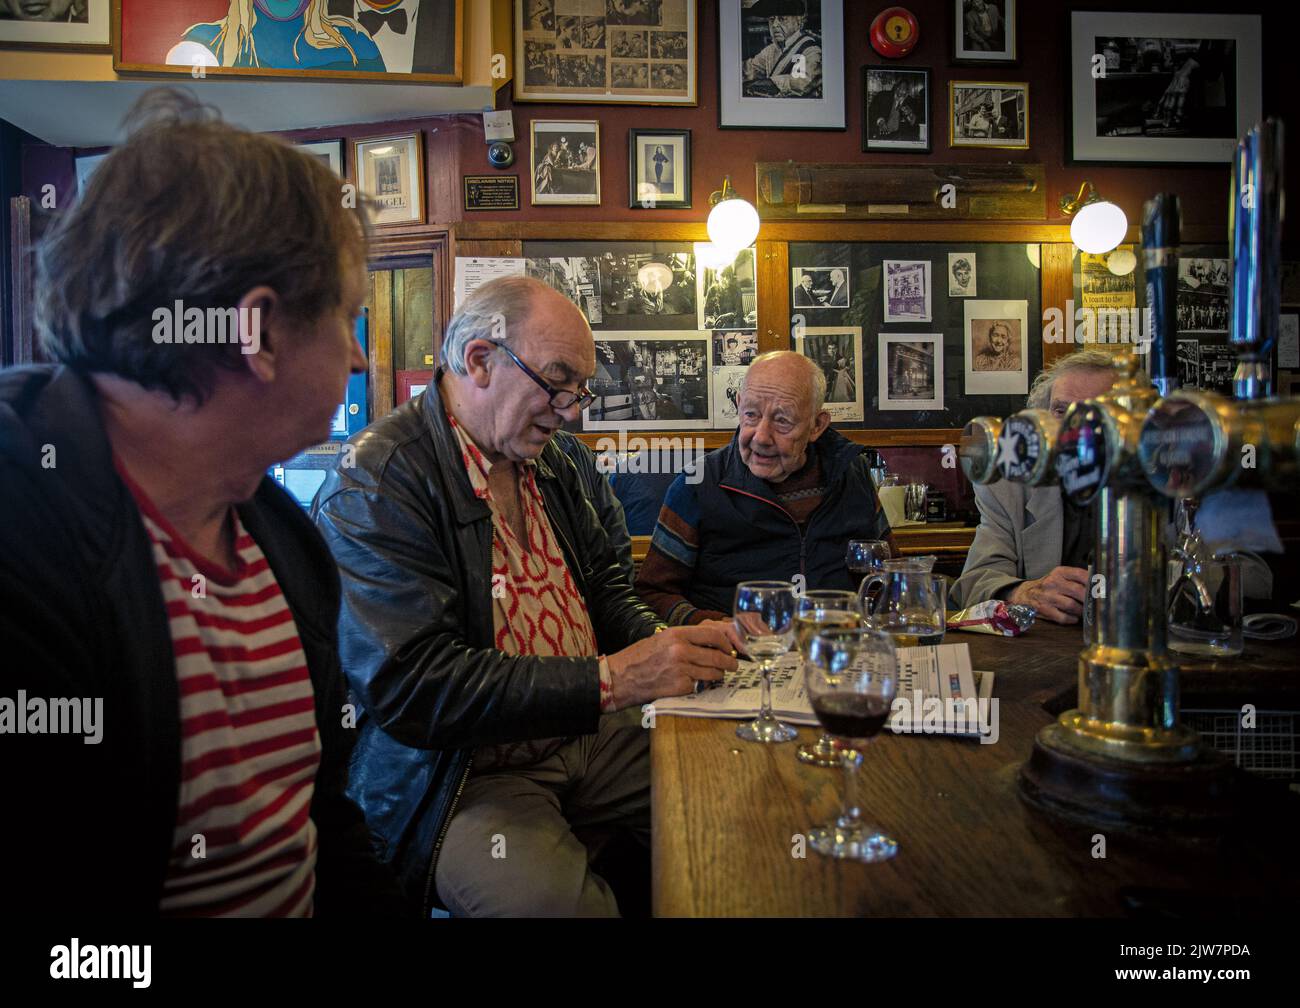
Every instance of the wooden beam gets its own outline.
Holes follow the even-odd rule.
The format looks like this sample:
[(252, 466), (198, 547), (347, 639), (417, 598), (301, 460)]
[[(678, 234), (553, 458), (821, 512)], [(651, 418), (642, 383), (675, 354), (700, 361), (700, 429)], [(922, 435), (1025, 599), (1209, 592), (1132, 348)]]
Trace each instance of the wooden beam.
[[(1064, 314), (1067, 304), (1073, 297), (1073, 270), (1074, 246), (1069, 243), (1054, 243), (1041, 245), (1041, 306), (1043, 313), (1055, 307)], [(1079, 348), (1073, 341), (1074, 318), (1068, 318), (1062, 323), (1071, 340), (1052, 343), (1042, 342), (1044, 367)], [(1038, 327), (1040, 340), (1042, 337), (1041, 319)]]
[(756, 254), (758, 308), (757, 335), (759, 353), (790, 349), (791, 318), (788, 246), (786, 242), (763, 240), (757, 243)]

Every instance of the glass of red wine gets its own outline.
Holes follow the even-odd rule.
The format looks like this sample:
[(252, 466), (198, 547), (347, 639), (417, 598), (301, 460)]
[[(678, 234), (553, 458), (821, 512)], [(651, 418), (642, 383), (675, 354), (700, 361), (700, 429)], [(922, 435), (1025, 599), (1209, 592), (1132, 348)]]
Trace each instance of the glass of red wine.
[(842, 812), (834, 822), (809, 830), (809, 845), (824, 856), (867, 862), (884, 861), (896, 855), (899, 843), (863, 819), (858, 802), (858, 775), (867, 741), (878, 733), (888, 720), (898, 685), (898, 669), (894, 643), (888, 634), (868, 626), (849, 629), (828, 629), (816, 635), (810, 644), (805, 683), (814, 712), (823, 728), (835, 738), (845, 772), (845, 798)]

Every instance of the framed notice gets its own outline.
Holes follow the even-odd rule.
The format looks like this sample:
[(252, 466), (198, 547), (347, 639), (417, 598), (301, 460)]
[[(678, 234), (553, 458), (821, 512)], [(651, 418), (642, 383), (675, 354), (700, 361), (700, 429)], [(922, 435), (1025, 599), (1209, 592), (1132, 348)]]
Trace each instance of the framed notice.
[(695, 105), (697, 101), (697, 4), (692, 0), (514, 0), (514, 97), (516, 101)]
[(519, 186), (519, 178), (515, 175), (467, 175), (463, 177), (464, 205), (465, 211), (516, 210), (520, 209)]
[(364, 195), (373, 200), (376, 206), (374, 221), (376, 226), (424, 222), (423, 151), (422, 132), (390, 137), (351, 141), (355, 172), (354, 179)]

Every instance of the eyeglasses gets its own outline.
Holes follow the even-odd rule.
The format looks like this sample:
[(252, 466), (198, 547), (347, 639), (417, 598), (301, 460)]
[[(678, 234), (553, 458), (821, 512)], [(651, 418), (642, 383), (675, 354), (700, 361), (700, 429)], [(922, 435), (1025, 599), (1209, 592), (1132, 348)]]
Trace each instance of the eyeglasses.
[(527, 365), (504, 343), (493, 340), (486, 340), (491, 344), (505, 351), (517, 366), (540, 387), (548, 393), (550, 405), (557, 410), (569, 409), (575, 405), (585, 410), (597, 397), (584, 385), (576, 392), (555, 388)]

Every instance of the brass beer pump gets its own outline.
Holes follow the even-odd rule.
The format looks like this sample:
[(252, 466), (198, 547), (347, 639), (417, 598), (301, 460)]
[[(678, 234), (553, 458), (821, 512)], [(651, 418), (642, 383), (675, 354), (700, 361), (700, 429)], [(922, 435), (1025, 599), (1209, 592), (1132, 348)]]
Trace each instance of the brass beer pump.
[[(1059, 426), (1046, 411), (1028, 409), (1005, 419), (976, 417), (963, 432), (960, 456), (971, 482), (990, 483), (1002, 479), (1034, 485), (1057, 483), (1075, 505), (1093, 504), (1096, 557), (1090, 585), (1092, 621), (1079, 661), (1078, 704), (1040, 732), (1018, 780), (1027, 803), (1071, 820), (1132, 831), (1213, 835), (1235, 813), (1234, 770), (1179, 721), (1179, 674), (1166, 645), (1166, 532), (1172, 497), (1198, 496), (1225, 486), (1274, 486), (1296, 475), (1300, 400), (1267, 399), (1268, 356), (1277, 326), (1281, 192), (1281, 125), (1270, 119), (1242, 140), (1234, 167), (1233, 340), (1242, 351), (1235, 382), (1237, 402), (1207, 392), (1177, 391), (1174, 312), (1178, 215), (1177, 197), (1163, 193), (1144, 206), (1143, 239), (1151, 328), (1150, 365), (1157, 388), (1140, 376), (1132, 348), (1116, 356), (1117, 381), (1107, 394), (1071, 406)], [(1246, 445), (1254, 445), (1256, 467), (1245, 474), (1236, 463)]]

